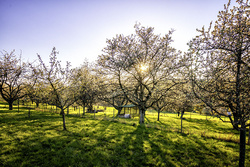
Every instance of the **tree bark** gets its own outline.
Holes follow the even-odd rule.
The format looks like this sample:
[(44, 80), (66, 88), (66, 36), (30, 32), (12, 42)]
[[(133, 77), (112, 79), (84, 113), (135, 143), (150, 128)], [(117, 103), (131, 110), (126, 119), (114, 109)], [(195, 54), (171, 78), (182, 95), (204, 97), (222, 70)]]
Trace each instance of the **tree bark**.
[(117, 116), (119, 116), (122, 110), (122, 109), (123, 108), (119, 107), (117, 108), (118, 112)]
[(69, 115), (69, 107), (67, 107), (67, 115)]
[(13, 101), (8, 101), (9, 106), (9, 110), (13, 110)]
[(79, 107), (79, 118), (80, 116), (80, 105)]
[(65, 110), (61, 109), (61, 113), (63, 120), (63, 130), (68, 130), (66, 128), (65, 115), (64, 111)]
[(140, 118), (139, 122), (140, 124), (144, 124), (144, 115), (145, 111), (141, 109), (140, 110)]
[(182, 132), (182, 124), (184, 112), (181, 112), (181, 134)]
[(19, 98), (18, 100), (18, 113), (19, 111)]
[(85, 114), (85, 105), (83, 105), (83, 117)]
[(248, 146), (250, 143), (250, 128), (249, 126), (249, 130), (248, 139)]
[(244, 167), (245, 161), (245, 157), (246, 141), (246, 128), (241, 128), (240, 131), (240, 148), (239, 167)]
[(234, 128), (237, 129), (239, 128), (239, 118), (238, 113), (233, 113), (234, 119)]
[(30, 113), (31, 108), (29, 106), (29, 108), (28, 111), (29, 109), (28, 116), (30, 119), (31, 111)]
[[(39, 106), (39, 102), (36, 102), (36, 108), (40, 107)], [(47, 103), (46, 102), (46, 104), (47, 104)]]
[(158, 111), (158, 117), (157, 121), (159, 121), (160, 113), (160, 111)]

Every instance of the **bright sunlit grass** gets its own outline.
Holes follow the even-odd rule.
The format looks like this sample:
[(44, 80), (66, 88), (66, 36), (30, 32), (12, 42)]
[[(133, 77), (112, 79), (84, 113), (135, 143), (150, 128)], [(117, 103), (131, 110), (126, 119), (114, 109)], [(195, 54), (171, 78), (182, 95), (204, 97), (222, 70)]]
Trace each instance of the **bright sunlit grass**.
[[(0, 166), (238, 166), (238, 155), (239, 145), (235, 139), (229, 140), (230, 135), (238, 136), (238, 132), (233, 131), (230, 124), (220, 122), (217, 118), (209, 117), (202, 116), (195, 114), (190, 115), (186, 114), (183, 122), (184, 134), (179, 133), (180, 125), (180, 118), (175, 114), (161, 114), (160, 122), (157, 121), (157, 113), (147, 113), (145, 126), (138, 126), (138, 118), (130, 119), (113, 119), (113, 114), (112, 109), (95, 114), (95, 119), (93, 113), (88, 113), (83, 117), (79, 117), (71, 116), (80, 112), (73, 109), (69, 111), (73, 115), (66, 116), (66, 124), (69, 131), (62, 131), (62, 117), (57, 113), (44, 112), (32, 110), (30, 118), (28, 115), (28, 110), (21, 110), (18, 113), (15, 107), (13, 111), (8, 111), (4, 106), (0, 106)], [(246, 151), (246, 166), (250, 166), (250, 148), (247, 144)]]

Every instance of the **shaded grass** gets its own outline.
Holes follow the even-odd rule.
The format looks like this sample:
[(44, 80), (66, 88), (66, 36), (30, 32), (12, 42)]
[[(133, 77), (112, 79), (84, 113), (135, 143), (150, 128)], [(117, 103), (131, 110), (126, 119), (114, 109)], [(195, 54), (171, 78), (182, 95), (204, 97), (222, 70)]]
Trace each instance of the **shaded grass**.
[[(170, 115), (162, 118), (160, 122), (157, 122), (154, 116), (147, 115), (146, 125), (138, 126), (138, 119), (129, 120), (121, 119), (112, 121), (112, 117), (97, 117), (94, 120), (91, 114), (87, 115), (83, 118), (78, 117), (68, 116), (66, 120), (68, 131), (62, 131), (62, 119), (60, 114), (36, 111), (32, 111), (30, 119), (27, 114), (28, 110), (16, 111), (9, 111), (4, 108), (0, 109), (0, 166), (238, 166), (238, 144), (233, 142), (226, 142), (215, 137), (205, 137), (197, 133), (188, 133), (182, 134), (178, 132), (179, 124), (180, 119)], [(184, 123), (184, 127), (188, 127), (191, 131), (202, 131), (205, 127), (214, 133), (223, 135), (231, 133), (229, 126), (215, 121), (205, 122), (201, 120), (186, 119)], [(246, 166), (250, 165), (249, 158), (250, 147), (247, 145), (246, 156)]]

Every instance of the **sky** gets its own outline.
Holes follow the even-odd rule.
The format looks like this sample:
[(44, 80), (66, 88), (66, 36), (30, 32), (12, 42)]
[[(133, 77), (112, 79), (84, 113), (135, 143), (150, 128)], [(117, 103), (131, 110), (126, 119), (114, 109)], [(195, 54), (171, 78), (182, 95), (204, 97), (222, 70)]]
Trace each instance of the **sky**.
[(228, 0), (0, 0), (0, 52), (6, 51), (9, 52), (15, 49), (15, 53), (22, 56), (23, 61), (27, 61), (32, 62), (38, 59), (37, 56), (38, 53), (47, 64), (53, 47), (59, 51), (58, 58), (63, 63), (70, 61), (73, 67), (78, 67), (85, 61), (93, 62), (97, 60), (98, 56), (102, 54), (102, 49), (107, 46), (106, 40), (111, 39), (118, 34), (122, 34), (126, 36), (135, 33), (134, 24), (139, 23), (146, 27), (154, 27), (154, 33), (163, 35), (167, 34), (169, 30), (174, 29), (175, 31), (172, 37), (174, 41), (171, 46), (184, 52), (188, 49), (187, 43), (199, 33), (195, 29), (201, 29), (204, 25), (207, 29), (210, 23), (216, 20), (218, 12), (224, 9), (224, 4), (227, 4)]

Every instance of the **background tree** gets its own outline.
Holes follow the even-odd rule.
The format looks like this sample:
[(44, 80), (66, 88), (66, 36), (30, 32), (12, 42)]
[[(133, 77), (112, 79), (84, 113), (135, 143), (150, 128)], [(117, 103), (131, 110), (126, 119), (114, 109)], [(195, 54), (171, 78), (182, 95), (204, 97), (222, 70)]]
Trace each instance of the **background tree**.
[(119, 115), (122, 110), (122, 106), (123, 106), (127, 104), (127, 100), (122, 91), (120, 88), (119, 84), (117, 83), (112, 79), (106, 80), (103, 78), (101, 82), (98, 83), (99, 87), (100, 93), (98, 93), (98, 99), (104, 102), (113, 107), (117, 110), (118, 110), (117, 116)]
[(42, 67), (41, 72), (41, 76), (44, 78), (45, 84), (50, 85), (52, 93), (50, 96), (54, 99), (54, 103), (61, 111), (60, 110), (60, 115), (62, 115), (63, 121), (63, 130), (66, 130), (65, 115), (65, 114), (64, 110), (74, 103), (76, 98), (75, 97), (75, 93), (78, 88), (74, 85), (76, 84), (71, 82), (75, 80), (72, 77), (72, 70), (70, 69), (70, 65), (68, 61), (65, 68), (61, 67), (60, 61), (57, 60), (57, 55), (58, 53), (54, 47), (50, 55), (50, 64), (51, 65), (47, 66), (45, 64), (42, 60), (40, 55), (38, 55), (38, 57)]
[(34, 64), (30, 64), (30, 67), (32, 75), (27, 82), (26, 93), (29, 98), (31, 101), (36, 103), (36, 107), (39, 107), (39, 105), (42, 101), (43, 103), (43, 98), (45, 94), (46, 90), (45, 84), (40, 75), (40, 70), (39, 72), (40, 67), (38, 66), (34, 66)]
[(176, 88), (174, 99), (172, 99), (173, 102), (172, 107), (174, 107), (181, 115), (180, 114), (181, 122), (181, 134), (183, 131), (183, 117), (185, 112), (192, 112), (193, 108), (193, 97), (190, 91), (191, 90), (189, 86), (191, 85), (188, 83), (181, 85), (180, 86), (177, 90)]
[(79, 68), (75, 68), (73, 73), (74, 77), (73, 77), (76, 81), (76, 85), (79, 89), (78, 90), (78, 94), (76, 103), (79, 105), (83, 107), (83, 115), (85, 115), (85, 107), (87, 106), (88, 100), (89, 96), (88, 98), (87, 90), (91, 83), (90, 80), (90, 72), (88, 62), (84, 62), (84, 64)]
[(140, 123), (144, 123), (144, 117), (146, 109), (152, 107), (160, 98), (154, 98), (158, 92), (165, 92), (169, 90), (173, 87), (178, 84), (178, 83), (175, 77), (178, 70), (182, 65), (180, 57), (180, 53), (170, 46), (172, 41), (171, 36), (174, 30), (168, 31), (170, 32), (163, 37), (153, 34), (153, 28), (151, 27), (145, 28), (136, 23), (135, 28), (136, 33), (129, 36), (118, 35), (111, 40), (107, 40), (108, 46), (103, 50), (105, 54), (99, 56), (98, 63), (106, 73), (108, 78), (112, 77), (119, 85), (125, 97), (127, 98), (128, 102), (138, 106), (140, 113)]
[(19, 59), (15, 54), (15, 50), (14, 50), (9, 53), (5, 51), (6, 52), (1, 52), (0, 63), (0, 92), (2, 97), (9, 105), (9, 110), (13, 110), (13, 102), (25, 96), (25, 90), (28, 73), (27, 65), (21, 61), (21, 55)]
[(219, 12), (217, 20), (212, 30), (212, 22), (210, 25), (209, 29), (205, 31), (204, 27), (199, 31), (201, 34), (192, 40), (189, 44), (193, 61), (192, 68), (190, 75), (190, 78), (192, 82), (192, 88), (195, 95), (198, 98), (213, 111), (222, 116), (225, 116), (229, 118), (231, 123), (235, 129), (240, 131), (240, 153), (239, 166), (244, 166), (245, 158), (246, 129), (250, 124), (247, 124), (250, 114), (249, 108), (250, 100), (250, 86), (250, 59), (249, 55), (250, 39), (250, 17), (249, 4), (248, 0), (245, 1), (241, 0), (237, 0), (238, 6), (231, 9), (229, 8), (230, 2), (226, 5), (224, 10)]
[(94, 109), (93, 105), (97, 102), (98, 93), (100, 92), (99, 90), (98, 81), (99, 79), (94, 69), (94, 65), (89, 63), (90, 62), (85, 61), (83, 65), (79, 68), (77, 68), (74, 70), (74, 74), (75, 84), (77, 85), (78, 89), (78, 94), (76, 103), (81, 106), (83, 107), (83, 115), (85, 115), (85, 107), (87, 107), (89, 111), (93, 111)]
[(152, 107), (153, 109), (157, 111), (158, 114), (157, 121), (160, 121), (160, 113), (168, 108), (165, 107), (167, 107), (169, 103), (168, 104), (168, 99), (166, 98), (162, 98), (156, 102)]
[(173, 104), (176, 99), (172, 98), (177, 96), (176, 95), (175, 89), (171, 89), (170, 91), (164, 92), (158, 92), (157, 96), (154, 96), (158, 99), (156, 101), (152, 107), (153, 109), (157, 111), (158, 114), (157, 121), (160, 121), (160, 114), (162, 111), (172, 109)]
[[(167, 93), (163, 102), (162, 101), (158, 101), (156, 104), (160, 102), (159, 108), (158, 107), (159, 106), (154, 106), (154, 109), (158, 109), (162, 106), (163, 106), (163, 104), (165, 109), (174, 111), (178, 113), (178, 117), (180, 114), (181, 124), (181, 132), (182, 134), (183, 125), (183, 121), (184, 117), (183, 117), (185, 112), (192, 112), (193, 108), (193, 97), (191, 92), (190, 85), (188, 82), (183, 80), (182, 82), (169, 91)], [(159, 114), (159, 112), (157, 113)], [(157, 116), (159, 117), (159, 115)]]

